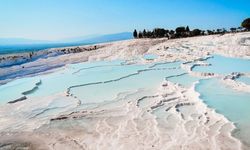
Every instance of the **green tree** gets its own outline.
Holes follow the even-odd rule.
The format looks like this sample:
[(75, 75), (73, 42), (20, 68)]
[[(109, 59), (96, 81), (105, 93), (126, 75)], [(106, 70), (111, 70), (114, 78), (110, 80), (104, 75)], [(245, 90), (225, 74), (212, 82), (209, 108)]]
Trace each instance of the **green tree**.
[(222, 30), (223, 35), (224, 34), (228, 31), (224, 28)]
[(168, 32), (172, 35), (176, 32), (173, 30), (171, 30)]
[(168, 37), (171, 39), (175, 38), (175, 31), (174, 30), (170, 30), (169, 33), (170, 36)]
[(217, 30), (217, 34), (222, 33), (222, 29), (217, 29), (216, 32)]
[(170, 31), (169, 30), (165, 30), (165, 35), (163, 36), (169, 38), (169, 33)]
[(191, 33), (192, 36), (196, 36), (201, 35), (201, 31), (202, 32), (200, 29), (194, 29)]
[(175, 31), (177, 32), (175, 33), (182, 33), (186, 31), (186, 28), (184, 27), (177, 27)]
[(213, 31), (209, 30), (207, 30), (207, 34), (209, 35), (214, 34)]
[(201, 30), (201, 35), (205, 35), (205, 30)]
[(153, 33), (151, 31), (147, 31), (146, 33), (148, 38), (153, 38)]
[(250, 31), (250, 18), (245, 19), (242, 23), (241, 26), (245, 28), (249, 31)]
[(165, 29), (161, 28), (155, 28), (153, 31), (154, 37), (156, 37), (161, 38), (165, 36)]
[(177, 27), (175, 31), (176, 31), (176, 37), (184, 37), (185, 36), (186, 28), (184, 27)]
[(237, 29), (235, 28), (230, 28), (231, 33), (232, 32), (236, 32)]
[(142, 32), (139, 32), (138, 37), (138, 38), (142, 38)]
[(136, 38), (138, 37), (138, 34), (136, 28), (133, 33), (133, 37)]
[(142, 33), (142, 37), (145, 38), (147, 38), (147, 33), (145, 29), (144, 29)]

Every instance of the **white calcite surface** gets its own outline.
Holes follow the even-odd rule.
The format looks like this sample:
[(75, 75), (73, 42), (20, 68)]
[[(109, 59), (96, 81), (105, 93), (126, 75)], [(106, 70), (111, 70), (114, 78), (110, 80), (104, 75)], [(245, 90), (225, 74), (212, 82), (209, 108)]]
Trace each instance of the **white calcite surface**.
[[(194, 82), (189, 88), (169, 81), (168, 78), (188, 75), (199, 78), (221, 78), (225, 84), (241, 91), (247, 91), (249, 87), (230, 78), (226, 78), (225, 75), (211, 72), (195, 72), (191, 69), (197, 66), (209, 67), (206, 60), (216, 53), (225, 56), (250, 59), (250, 32), (244, 33), (206, 36), (170, 40), (164, 39), (138, 39), (109, 43), (99, 44), (95, 46), (88, 46), (52, 49), (38, 52), (33, 55), (37, 57), (28, 59), (29, 54), (3, 55), (0, 64), (5, 67), (0, 68), (0, 83), (4, 86), (24, 77), (35, 77), (39, 79), (45, 76), (49, 78), (52, 74), (57, 73), (61, 80), (59, 85), (67, 85), (65, 89), (54, 94), (34, 96), (24, 93), (19, 94), (27, 94), (27, 99), (10, 104), (0, 104), (0, 148), (12, 148), (63, 149), (148, 149), (196, 149), (209, 149), (214, 150), (218, 149), (233, 150), (248, 148), (239, 140), (230, 134), (235, 128), (234, 124), (222, 115), (217, 113), (202, 102), (199, 98), (199, 94), (195, 90), (195, 86), (198, 82)], [(75, 63), (103, 61), (102, 60), (110, 61), (119, 60), (125, 60), (118, 64), (95, 65), (81, 68), (70, 65)], [(46, 78), (36, 81), (34, 87), (23, 92), (34, 92), (38, 89), (43, 90), (42, 86), (47, 85)], [(130, 71), (126, 71), (128, 65), (146, 65), (141, 68)], [(123, 81), (139, 77), (141, 74), (142, 83)], [(157, 55), (152, 59), (144, 59), (144, 54)], [(15, 63), (26, 57), (28, 62), (17, 65)], [(124, 70), (117, 71), (117, 66), (125, 66)], [(84, 77), (89, 77), (92, 82), (85, 82)], [(46, 89), (57, 88), (56, 83)], [(72, 74), (64, 71), (73, 68)], [(106, 78), (107, 73), (112, 75), (112, 79)], [(160, 78), (160, 82), (155, 86), (157, 80), (153, 78)], [(164, 70), (169, 73), (162, 77)], [(77, 85), (73, 80), (77, 76)], [(90, 97), (87, 102), (85, 95)], [(88, 75), (92, 70), (93, 76)], [(87, 89), (81, 91), (82, 86)], [(91, 87), (100, 85), (100, 88)], [(147, 88), (152, 83), (153, 87)], [(84, 96), (78, 96), (82, 92)], [(130, 88), (130, 90), (119, 90)]]

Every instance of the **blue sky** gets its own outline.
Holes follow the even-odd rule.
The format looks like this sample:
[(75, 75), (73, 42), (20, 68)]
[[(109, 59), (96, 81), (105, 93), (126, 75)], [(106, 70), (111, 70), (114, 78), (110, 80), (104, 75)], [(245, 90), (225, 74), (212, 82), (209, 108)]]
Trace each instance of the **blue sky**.
[(105, 34), (131, 31), (134, 29), (151, 29), (155, 27), (162, 27), (172, 29), (178, 26), (188, 25), (193, 28), (209, 29), (227, 27), (238, 27), (244, 18), (250, 17), (250, 0), (0, 0), (0, 38), (26, 38), (31, 39), (54, 40), (96, 34)]

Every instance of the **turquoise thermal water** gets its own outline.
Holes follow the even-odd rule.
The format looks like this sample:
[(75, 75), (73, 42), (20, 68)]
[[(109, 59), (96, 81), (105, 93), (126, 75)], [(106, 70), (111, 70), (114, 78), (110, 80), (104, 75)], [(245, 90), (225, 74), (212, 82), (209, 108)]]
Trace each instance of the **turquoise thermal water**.
[(196, 86), (196, 90), (201, 94), (200, 97), (209, 107), (216, 109), (217, 112), (222, 114), (226, 117), (231, 121), (235, 123), (238, 130), (235, 131), (234, 135), (243, 141), (245, 144), (250, 145), (249, 134), (250, 136), (250, 108), (249, 110), (250, 102), (250, 90), (249, 93), (239, 92), (234, 90), (227, 87), (218, 79), (204, 79), (206, 80), (201, 80), (199, 84), (197, 85)]
[[(0, 86), (0, 104), (4, 104), (10, 101), (21, 97), (23, 92), (27, 91), (33, 88), (37, 82), (42, 81), (42, 83), (34, 93), (30, 93), (27, 97), (38, 97), (47, 96), (58, 93), (65, 92), (68, 87), (78, 85), (78, 87), (72, 88), (70, 92), (82, 101), (82, 104), (86, 105), (92, 103), (101, 103), (106, 101), (110, 101), (115, 99), (119, 93), (130, 92), (134, 92), (140, 89), (145, 89), (151, 91), (146, 94), (150, 95), (155, 94), (153, 90), (157, 90), (157, 89), (165, 79), (175, 83), (178, 83), (185, 87), (190, 87), (194, 82), (199, 80), (199, 78), (193, 77), (180, 68), (182, 62), (147, 64), (139, 64), (125, 65), (124, 61), (116, 60), (118, 61), (108, 61), (90, 62), (68, 65), (54, 73), (27, 78), (18, 79)], [(250, 134), (250, 97), (249, 93), (238, 92), (225, 86), (217, 79), (207, 79), (205, 80), (200, 80), (200, 83), (196, 86), (196, 90), (201, 93), (201, 97), (205, 103), (227, 117), (231, 121), (235, 122), (238, 129), (234, 134), (237, 137), (246, 143), (250, 143), (248, 139)], [(193, 71), (207, 72), (211, 72), (223, 74), (228, 74), (234, 72), (250, 72), (250, 61), (248, 60), (224, 57), (215, 55), (214, 58), (208, 59), (207, 62), (212, 64), (212, 66), (204, 67), (195, 67)], [(243, 76), (236, 80), (249, 84), (249, 78)], [(158, 55), (149, 55), (144, 59), (156, 59)], [(96, 82), (102, 82), (102, 83), (84, 86), (84, 84), (93, 83)], [(60, 100), (58, 101), (50, 107), (55, 107)], [(61, 103), (60, 106), (64, 106)]]
[(158, 57), (158, 55), (154, 54), (145, 54), (144, 57), (144, 59), (149, 60), (157, 59)]
[(248, 85), (250, 85), (250, 77), (240, 76), (242, 77), (237, 78), (236, 81), (242, 82)]
[(177, 83), (187, 88), (191, 87), (192, 86), (194, 82), (198, 81), (199, 79), (198, 77), (194, 77), (188, 74), (187, 74), (180, 76), (176, 76), (169, 78), (166, 79), (170, 81), (170, 82)]
[[(86, 84), (96, 82), (102, 82), (107, 80), (111, 80), (115, 78), (119, 78), (119, 77), (128, 75), (135, 72), (140, 69), (145, 69), (145, 66), (139, 65), (118, 65), (116, 66), (106, 66), (102, 67), (90, 68), (86, 69), (84, 65), (85, 69), (78, 72), (77, 73), (75, 69), (71, 70), (73, 69), (66, 70), (60, 74), (55, 74), (48, 76), (46, 76), (42, 78), (43, 84), (40, 86), (38, 91), (31, 95), (29, 96), (41, 96), (54, 94), (60, 92), (66, 91), (68, 87), (75, 85)], [(52, 87), (53, 88), (48, 88), (48, 87)]]
[(73, 94), (82, 100), (82, 103), (94, 103), (104, 101), (109, 101), (115, 99), (117, 94), (127, 91), (135, 91), (139, 89), (157, 89), (161, 84), (164, 80), (165, 77), (168, 76), (176, 75), (184, 73), (184, 71), (179, 69), (177, 70), (156, 70), (146, 71), (142, 72), (137, 75), (131, 76), (127, 78), (118, 81), (106, 83), (97, 84), (88, 86), (84, 86), (75, 88), (73, 88), (71, 93)]
[[(97, 103), (105, 101), (109, 101), (114, 100), (119, 93), (128, 92), (126, 91), (134, 92), (139, 89), (157, 89), (161, 84), (164, 80), (165, 77), (170, 76), (186, 73), (183, 70), (179, 69), (171, 69), (174, 67), (178, 67), (180, 63), (181, 62), (175, 63), (177, 62), (173, 63), (161, 63), (154, 65), (150, 65), (154, 67), (146, 66), (144, 64), (144, 68), (148, 70), (142, 70), (136, 74), (127, 77), (120, 80), (97, 84), (85, 86), (76, 87), (71, 89), (71, 93), (73, 94), (82, 100), (82, 103)], [(119, 78), (112, 78), (115, 79), (119, 79), (120, 77), (124, 77), (125, 76), (120, 76)], [(105, 80), (108, 81), (110, 80)]]
[[(217, 112), (222, 114), (230, 120), (236, 124), (237, 130), (234, 131), (234, 136), (242, 140), (245, 145), (250, 146), (250, 142), (249, 138), (250, 132), (250, 108), (249, 110), (250, 102), (250, 93), (242, 92), (237, 91), (225, 86), (219, 79), (212, 79), (200, 80), (200, 83), (196, 87), (197, 92), (201, 94), (200, 98), (203, 99), (206, 104), (210, 107), (216, 109)], [(233, 72), (250, 73), (250, 59), (244, 59), (225, 57), (217, 55), (214, 55), (214, 57), (207, 60), (206, 62), (210, 63), (212, 66), (198, 66), (193, 69), (193, 71), (202, 72), (210, 72), (219, 74), (223, 74), (225, 75)], [(236, 80), (250, 85), (250, 79), (246, 77), (242, 76)]]
[(233, 58), (216, 55), (214, 55), (213, 58), (209, 58), (206, 62), (211, 64), (211, 66), (195, 66), (197, 67), (193, 68), (193, 71), (198, 72), (208, 72), (220, 74), (229, 74), (233, 72), (250, 72), (250, 60), (246, 59)]
[(18, 99), (19, 98), (23, 96), (25, 96), (21, 93), (32, 89), (39, 80), (38, 78), (21, 78), (23, 79), (19, 79), (0, 86), (0, 104), (2, 103), (6, 103), (12, 100)]
[[(144, 65), (137, 64), (129, 65), (122, 65), (125, 63), (122, 61), (114, 61), (110, 62), (106, 61), (101, 61), (99, 62), (89, 62), (85, 63), (73, 64), (67, 66), (63, 69), (54, 73), (34, 77), (26, 78), (15, 80), (4, 85), (0, 86), (0, 95), (4, 95), (0, 97), (0, 103), (4, 104), (5, 103), (14, 100), (23, 96), (22, 93), (23, 92), (30, 90), (34, 87), (36, 82), (42, 81), (42, 83), (34, 93), (30, 93), (27, 97), (36, 97), (47, 96), (58, 93), (66, 92), (68, 87), (72, 86), (85, 84), (97, 82), (103, 82), (116, 79), (130, 75), (138, 72), (138, 70), (143, 70), (148, 69), (148, 71), (144, 71), (137, 75), (132, 76), (127, 79), (123, 79), (120, 85), (116, 83), (114, 83), (118, 85), (115, 87), (110, 87), (114, 84), (105, 84), (110, 86), (106, 86), (100, 85), (94, 87), (89, 85), (88, 88), (81, 89), (80, 87), (73, 90), (72, 91), (80, 89), (78, 93), (79, 97), (84, 97), (85, 100), (86, 93), (96, 92), (98, 89), (102, 89), (104, 95), (109, 95), (107, 91), (111, 91), (113, 98), (117, 93), (115, 92), (135, 90), (138, 88), (148, 87), (160, 84), (166, 76), (170, 75), (174, 75), (180, 73), (185, 73), (181, 70), (164, 70), (164, 68), (177, 68), (180, 64), (180, 62), (170, 63), (164, 63)], [(96, 100), (102, 95), (101, 92), (98, 94), (94, 94)], [(128, 85), (137, 85), (135, 86), (125, 86)], [(153, 71), (154, 69), (158, 69), (158, 71)], [(99, 99), (99, 101), (104, 101), (103, 99)], [(145, 74), (145, 76), (141, 76), (141, 74)]]
[(149, 66), (145, 65), (121, 65), (122, 61), (114, 61), (112, 62), (102, 62), (84, 63), (68, 65), (66, 69), (47, 75), (43, 75), (34, 77), (15, 80), (4, 85), (0, 86), (0, 95), (4, 95), (0, 97), (0, 103), (5, 103), (9, 101), (14, 100), (21, 97), (21, 93), (31, 89), (35, 86), (35, 83), (41, 79), (42, 83), (37, 90), (33, 93), (28, 95), (30, 97), (46, 96), (54, 94), (61, 92), (66, 92), (67, 88), (73, 85), (84, 84), (103, 81), (110, 80), (131, 74), (135, 73), (139, 70), (145, 69)]

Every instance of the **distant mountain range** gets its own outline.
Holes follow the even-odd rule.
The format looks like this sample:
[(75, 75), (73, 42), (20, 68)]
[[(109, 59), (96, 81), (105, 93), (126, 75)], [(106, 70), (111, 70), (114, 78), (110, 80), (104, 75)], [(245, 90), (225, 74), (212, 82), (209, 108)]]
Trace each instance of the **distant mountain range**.
[(82, 40), (77, 41), (76, 43), (101, 43), (105, 42), (118, 41), (123, 40), (132, 39), (133, 37), (131, 32), (122, 32), (124, 33), (111, 34), (98, 36)]
[(16, 45), (31, 44), (36, 44), (47, 43), (51, 43), (51, 41), (35, 40), (20, 38), (0, 38), (0, 45)]
[(133, 38), (132, 33), (130, 32), (124, 32), (122, 33), (111, 34), (103, 35), (96, 35), (81, 37), (72, 38), (56, 41), (37, 40), (26, 39), (20, 38), (0, 38), (0, 45), (22, 45), (39, 44), (65, 44), (69, 43), (74, 44), (86, 44), (97, 43), (110, 42), (114, 41), (125, 40)]
[(116, 41), (125, 40), (133, 38), (132, 33), (128, 32), (124, 32), (122, 33), (103, 35), (94, 35), (82, 37), (80, 37), (65, 39), (58, 41), (33, 40), (18, 38), (0, 38), (0, 55), (2, 54), (6, 54), (17, 53), (26, 52), (37, 51), (46, 49), (51, 48), (63, 47), (74, 46), (86, 45), (91, 44), (101, 43), (108, 42)]

